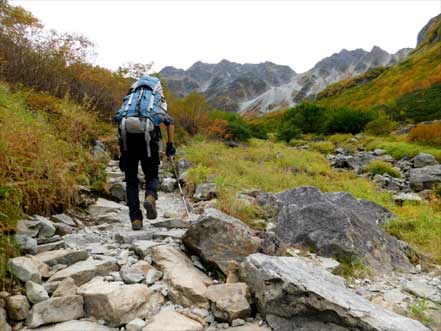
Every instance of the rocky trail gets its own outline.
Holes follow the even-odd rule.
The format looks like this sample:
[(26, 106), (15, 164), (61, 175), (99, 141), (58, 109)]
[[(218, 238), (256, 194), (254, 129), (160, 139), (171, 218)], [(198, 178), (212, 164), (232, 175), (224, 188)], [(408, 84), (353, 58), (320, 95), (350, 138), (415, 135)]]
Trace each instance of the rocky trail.
[[(187, 218), (181, 198), (175, 189), (176, 179), (162, 170), (162, 188), (158, 202), (158, 220), (146, 222), (142, 231), (132, 231), (124, 198), (124, 177), (113, 160), (107, 169), (111, 193), (118, 202), (100, 198), (89, 205), (86, 215), (54, 215), (49, 218), (34, 216), (19, 222), (16, 237), (26, 255), (11, 259), (8, 264), (9, 270), (24, 286), (0, 294), (0, 330), (103, 331), (117, 330), (138, 331), (173, 331), (212, 330), (249, 331), (389, 330), (404, 331), (430, 330), (421, 323), (404, 316), (410, 307), (424, 301), (425, 313), (431, 313), (431, 330), (441, 330), (441, 272), (423, 273), (409, 262), (406, 252), (407, 246), (388, 235), (378, 225), (378, 221), (386, 218), (390, 212), (379, 206), (344, 193), (323, 193), (312, 187), (302, 187), (277, 194), (255, 191), (245, 193), (248, 202), (258, 204), (268, 210), (268, 230), (257, 233), (242, 222), (213, 208), (217, 189), (213, 183), (206, 183), (196, 189), (194, 213)], [(344, 253), (358, 257), (378, 272), (378, 276), (348, 282), (332, 273), (340, 264), (333, 258)], [(295, 248), (311, 242), (316, 246), (318, 255)], [(183, 175), (189, 164), (184, 161), (178, 163), (179, 174)], [(277, 256), (283, 247), (290, 247), (284, 256)], [(402, 272), (395, 271), (399, 266)]]

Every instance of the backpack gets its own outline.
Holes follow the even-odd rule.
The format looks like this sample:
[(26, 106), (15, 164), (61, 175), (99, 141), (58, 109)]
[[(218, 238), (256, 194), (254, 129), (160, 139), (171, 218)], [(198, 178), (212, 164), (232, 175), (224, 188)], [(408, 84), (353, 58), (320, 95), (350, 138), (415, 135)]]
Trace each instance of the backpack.
[(163, 116), (167, 114), (167, 105), (165, 101), (161, 84), (158, 78), (150, 76), (143, 76), (132, 85), (121, 107), (116, 114), (114, 118), (116, 122), (120, 124), (119, 127), (120, 137), (124, 151), (127, 151), (127, 132), (145, 135), (148, 157), (151, 157), (150, 145), (152, 134), (155, 130), (155, 126), (160, 126)]

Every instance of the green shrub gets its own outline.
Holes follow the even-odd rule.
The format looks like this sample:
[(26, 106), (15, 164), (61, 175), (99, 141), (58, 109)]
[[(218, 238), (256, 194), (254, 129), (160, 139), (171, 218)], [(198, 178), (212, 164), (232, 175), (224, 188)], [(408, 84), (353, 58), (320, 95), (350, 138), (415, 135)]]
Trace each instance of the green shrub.
[(289, 109), (282, 115), (281, 122), (288, 122), (292, 125), (300, 129), (304, 133), (316, 133), (321, 132), (323, 121), (325, 115), (326, 109), (318, 106), (312, 103), (303, 103), (298, 106), (294, 108)]
[(397, 126), (398, 123), (393, 121), (387, 117), (384, 113), (380, 113), (377, 118), (373, 120), (366, 124), (365, 128), (365, 132), (370, 134), (377, 135), (384, 135), (388, 134), (394, 130)]
[(282, 122), (277, 131), (276, 134), (277, 139), (281, 141), (286, 141), (284, 142), (288, 143), (293, 139), (300, 139), (302, 136), (302, 131), (292, 123), (290, 122)]
[(334, 152), (335, 150), (335, 144), (330, 141), (320, 141), (318, 142), (311, 142), (309, 145), (311, 149), (319, 152), (323, 154), (330, 154)]
[(366, 166), (365, 171), (371, 173), (375, 175), (382, 175), (386, 173), (393, 177), (398, 178), (402, 177), (401, 176), (400, 172), (389, 163), (379, 160), (373, 160)]
[(298, 147), (306, 145), (308, 142), (306, 140), (298, 139), (293, 139), (289, 141), (288, 145), (292, 147)]
[(343, 133), (347, 133), (356, 134), (361, 132), (365, 128), (366, 124), (374, 118), (370, 112), (363, 112), (352, 109), (344, 108), (342, 109), (337, 109), (329, 112), (323, 129), (324, 133), (328, 134)]
[(219, 111), (214, 111), (209, 116), (212, 121), (214, 121), (217, 119), (221, 119), (228, 122), (226, 130), (226, 134), (231, 137), (231, 139), (239, 141), (245, 141), (251, 138), (267, 139), (267, 130), (264, 125), (255, 123), (256, 124), (249, 123), (241, 116), (239, 114), (227, 112)]

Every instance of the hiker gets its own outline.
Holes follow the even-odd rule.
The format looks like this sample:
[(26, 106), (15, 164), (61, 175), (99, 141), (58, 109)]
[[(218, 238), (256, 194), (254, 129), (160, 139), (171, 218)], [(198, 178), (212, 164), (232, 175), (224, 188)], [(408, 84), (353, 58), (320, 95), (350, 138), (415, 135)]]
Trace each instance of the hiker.
[(175, 155), (174, 140), (174, 123), (167, 111), (167, 106), (159, 79), (151, 76), (143, 76), (132, 85), (121, 107), (116, 114), (114, 118), (119, 125), (119, 141), (121, 153), (120, 162), (120, 169), (125, 172), (127, 203), (133, 230), (141, 230), (143, 226), (143, 215), (140, 207), (138, 181), (138, 166), (140, 162), (145, 177), (146, 187), (145, 199), (143, 204), (146, 211), (147, 218), (151, 220), (156, 219), (157, 215), (156, 204), (159, 181), (158, 175), (160, 160), (160, 154), (162, 146), (160, 124), (166, 124), (168, 140), (166, 147), (166, 155), (170, 158)]

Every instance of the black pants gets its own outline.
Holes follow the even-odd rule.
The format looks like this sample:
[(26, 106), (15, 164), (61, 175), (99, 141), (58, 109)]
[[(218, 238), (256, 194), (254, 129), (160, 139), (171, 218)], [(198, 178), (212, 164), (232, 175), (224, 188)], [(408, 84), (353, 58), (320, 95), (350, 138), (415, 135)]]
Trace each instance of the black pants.
[(140, 208), (138, 180), (138, 166), (140, 161), (145, 178), (146, 184), (146, 195), (150, 194), (157, 198), (157, 192), (159, 184), (158, 172), (160, 163), (159, 148), (160, 138), (153, 137), (150, 145), (151, 151), (151, 157), (148, 157), (144, 134), (133, 134), (127, 133), (127, 151), (122, 154), (126, 182), (127, 202), (131, 220), (142, 220), (143, 216)]

